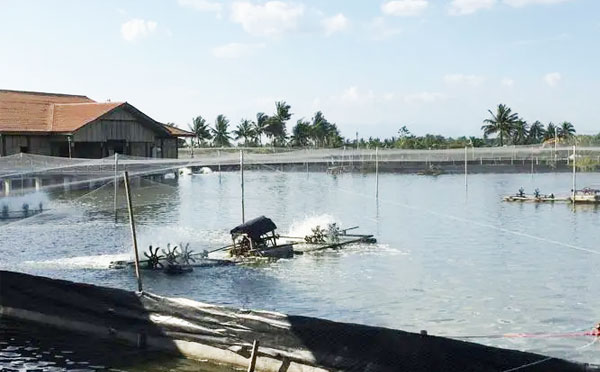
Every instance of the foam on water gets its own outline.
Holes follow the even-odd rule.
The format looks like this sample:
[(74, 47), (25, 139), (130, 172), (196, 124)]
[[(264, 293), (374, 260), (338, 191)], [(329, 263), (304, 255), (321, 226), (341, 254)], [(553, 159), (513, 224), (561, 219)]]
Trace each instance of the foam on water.
[(340, 221), (334, 217), (328, 214), (320, 214), (322, 215), (308, 216), (299, 221), (295, 221), (290, 225), (287, 236), (298, 237), (304, 237), (313, 234), (311, 230), (317, 226), (323, 229), (327, 228), (329, 224), (336, 223), (340, 226)]
[(49, 268), (72, 269), (74, 270), (79, 269), (108, 269), (111, 262), (116, 261), (128, 260), (131, 258), (129, 254), (115, 254), (113, 255), (106, 255), (86, 256), (62, 258), (40, 261), (27, 261), (23, 263), (25, 265), (40, 268)]

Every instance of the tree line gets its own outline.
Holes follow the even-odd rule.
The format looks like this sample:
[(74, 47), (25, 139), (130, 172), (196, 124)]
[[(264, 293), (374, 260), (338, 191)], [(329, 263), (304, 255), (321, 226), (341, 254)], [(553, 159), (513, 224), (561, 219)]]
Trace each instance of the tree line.
[(232, 146), (232, 141), (237, 140), (239, 145), (250, 147), (270, 146), (277, 147), (292, 147), (335, 148), (344, 146), (366, 148), (435, 149), (471, 147), (483, 147), (513, 145), (527, 145), (558, 141), (564, 143), (576, 142), (585, 145), (600, 145), (600, 133), (595, 136), (576, 136), (575, 125), (566, 121), (556, 125), (551, 122), (546, 125), (537, 120), (530, 124), (506, 105), (500, 104), (494, 111), (488, 110), (490, 117), (485, 119), (481, 128), (483, 137), (463, 136), (455, 138), (432, 134), (421, 136), (413, 135), (405, 125), (398, 130), (397, 136), (382, 139), (373, 137), (349, 139), (342, 137), (336, 124), (329, 122), (321, 111), (316, 112), (309, 121), (303, 118), (298, 119), (288, 135), (287, 125), (292, 116), (291, 106), (284, 101), (276, 101), (274, 113), (270, 115), (261, 112), (257, 113), (255, 119), (243, 118), (234, 129), (226, 115), (218, 115), (212, 126), (201, 116), (195, 117), (189, 127), (195, 135), (191, 145), (195, 147), (225, 147)]
[(203, 147), (211, 146), (220, 147), (226, 147), (231, 146), (234, 139), (240, 144), (247, 147), (263, 146), (263, 137), (267, 139), (269, 145), (279, 147), (291, 146), (296, 147), (338, 147), (343, 145), (343, 139), (336, 124), (329, 122), (321, 111), (316, 112), (309, 121), (303, 118), (298, 120), (292, 129), (291, 135), (288, 135), (287, 124), (293, 114), (290, 111), (292, 107), (284, 101), (277, 101), (275, 105), (275, 111), (271, 116), (261, 112), (257, 113), (255, 120), (243, 118), (235, 128), (231, 129), (229, 119), (223, 115), (218, 115), (212, 128), (202, 116), (195, 117), (189, 126), (191, 131), (195, 134), (195, 144), (192, 140), (192, 146)]

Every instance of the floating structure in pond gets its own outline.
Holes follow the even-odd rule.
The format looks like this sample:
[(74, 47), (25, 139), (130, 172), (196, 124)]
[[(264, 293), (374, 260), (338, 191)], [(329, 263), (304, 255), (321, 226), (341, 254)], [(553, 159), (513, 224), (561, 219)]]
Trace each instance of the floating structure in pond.
[(574, 194), (571, 196), (570, 200), (575, 203), (581, 203), (600, 204), (600, 189), (594, 189), (588, 187), (580, 190), (576, 190)]
[(524, 202), (545, 203), (564, 202), (577, 203), (600, 204), (600, 190), (591, 188), (586, 188), (579, 190), (574, 191), (576, 192), (571, 191), (571, 196), (557, 196), (552, 193), (550, 194), (542, 194), (537, 188), (533, 194), (526, 194), (523, 188), (520, 188), (518, 192), (514, 195), (510, 195), (503, 198), (504, 201), (511, 202)]
[(19, 209), (11, 209), (8, 204), (0, 203), (0, 220), (21, 219), (31, 217), (40, 213), (44, 212), (44, 207), (42, 202), (40, 202), (36, 205), (31, 207), (29, 203), (23, 203)]
[(279, 244), (277, 240), (279, 237), (274, 231), (278, 228), (272, 220), (264, 216), (260, 216), (234, 228), (230, 232), (232, 238), (233, 244), (228, 250), (231, 257), (240, 258), (260, 257), (269, 258), (293, 258), (293, 244)]
[(521, 187), (518, 192), (514, 195), (504, 197), (503, 201), (514, 202), (536, 202), (540, 203), (547, 202), (568, 201), (568, 198), (564, 197), (556, 197), (553, 193), (549, 194), (542, 194), (539, 189), (535, 189), (534, 194), (526, 194), (524, 188)]
[[(322, 229), (319, 225), (312, 229), (312, 235), (301, 237), (281, 236), (276, 233), (277, 226), (271, 219), (264, 216), (260, 216), (234, 228), (230, 232), (232, 239), (232, 244), (209, 251), (203, 250), (202, 252), (196, 253), (189, 249), (189, 243), (185, 245), (181, 243), (173, 248), (168, 243), (166, 250), (159, 247), (149, 246), (148, 251), (144, 252), (145, 259), (139, 261), (141, 270), (163, 271), (168, 274), (179, 274), (192, 271), (194, 267), (209, 267), (261, 262), (267, 262), (279, 259), (288, 259), (309, 252), (322, 251), (328, 249), (339, 249), (348, 245), (361, 243), (372, 244), (377, 242), (373, 235), (355, 234), (348, 233), (348, 231), (355, 230), (358, 226), (342, 229), (335, 224), (330, 224), (327, 229)], [(114, 261), (110, 263), (109, 268), (116, 269), (122, 269), (135, 266), (135, 261)], [(209, 254), (219, 251), (227, 251), (228, 257), (224, 259), (216, 259), (208, 258)]]

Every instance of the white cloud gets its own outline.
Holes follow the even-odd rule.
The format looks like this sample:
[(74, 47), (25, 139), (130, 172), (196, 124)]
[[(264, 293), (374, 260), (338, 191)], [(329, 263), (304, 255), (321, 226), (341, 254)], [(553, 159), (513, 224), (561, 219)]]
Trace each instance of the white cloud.
[(253, 35), (277, 37), (286, 32), (296, 29), (300, 18), (304, 15), (304, 6), (300, 4), (295, 4), (278, 1), (268, 1), (259, 5), (248, 1), (237, 1), (232, 4), (232, 8), (231, 21), (241, 24), (245, 31)]
[(501, 85), (505, 87), (513, 87), (515, 83), (515, 81), (513, 79), (509, 78), (503, 78), (501, 81)]
[(141, 19), (131, 19), (121, 25), (121, 33), (123, 38), (127, 41), (131, 42), (148, 36), (155, 32), (158, 24), (154, 21), (148, 21)]
[(561, 81), (562, 77), (561, 73), (555, 72), (554, 72), (546, 74), (543, 78), (543, 80), (548, 86), (553, 87), (557, 86), (560, 81)]
[(448, 84), (459, 85), (479, 86), (484, 82), (485, 78), (481, 76), (476, 75), (454, 74), (448, 74), (444, 76), (444, 82)]
[(496, 4), (497, 0), (452, 0), (449, 11), (450, 15), (465, 15), (472, 14), (480, 10), (493, 8), (492, 7)]
[(367, 28), (370, 33), (375, 40), (382, 40), (387, 39), (399, 34), (403, 31), (398, 27), (394, 27), (389, 25), (383, 17), (375, 17), (370, 23)]
[(381, 8), (383, 13), (387, 15), (394, 16), (416, 16), (421, 14), (428, 6), (428, 0), (394, 0), (392, 1), (388, 1), (382, 4)]
[(213, 48), (212, 52), (214, 56), (218, 58), (229, 59), (235, 59), (247, 56), (254, 54), (258, 50), (263, 49), (267, 46), (263, 43), (250, 44), (238, 43), (230, 43), (224, 45)]
[(504, 3), (510, 6), (515, 7), (523, 7), (528, 5), (541, 4), (555, 4), (569, 1), (571, 0), (503, 0)]
[(344, 91), (339, 98), (340, 101), (344, 103), (355, 104), (363, 104), (371, 102), (375, 99), (375, 95), (373, 91), (369, 90), (365, 92), (360, 91), (360, 89), (356, 86), (352, 86)]
[(339, 32), (347, 29), (350, 23), (347, 17), (340, 13), (336, 15), (322, 20), (322, 25), (325, 30), (326, 35), (331, 35), (337, 32)]
[(188, 7), (199, 11), (206, 12), (213, 12), (220, 13), (222, 9), (222, 4), (218, 2), (214, 1), (204, 0), (178, 0), (178, 4), (183, 7)]
[(442, 94), (437, 92), (422, 92), (416, 93), (408, 94), (404, 96), (404, 101), (409, 104), (414, 103), (432, 103), (440, 100), (446, 97)]

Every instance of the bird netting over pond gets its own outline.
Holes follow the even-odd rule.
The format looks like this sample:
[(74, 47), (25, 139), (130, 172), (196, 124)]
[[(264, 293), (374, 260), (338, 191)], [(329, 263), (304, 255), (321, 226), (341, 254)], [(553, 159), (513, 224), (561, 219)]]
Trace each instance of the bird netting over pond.
[[(543, 146), (518, 146), (417, 150), (395, 149), (359, 149), (353, 148), (321, 149), (261, 148), (196, 148), (192, 150), (188, 148), (179, 149), (179, 159), (147, 158), (118, 155), (118, 161), (113, 156), (100, 159), (77, 159), (28, 154), (17, 154), (0, 158), (0, 178), (41, 174), (88, 175), (90, 179), (106, 177), (115, 170), (116, 161), (119, 171), (127, 170), (134, 175), (156, 173), (170, 169), (193, 166), (208, 167), (237, 165), (240, 161), (240, 151), (244, 150), (244, 163), (249, 165), (256, 164), (286, 164), (327, 163), (332, 164), (373, 162), (376, 157), (382, 162), (458, 162), (466, 160), (472, 162), (530, 161), (551, 163), (556, 162), (569, 163), (573, 158), (573, 146)], [(600, 147), (577, 147), (575, 158), (591, 162), (600, 162)]]

